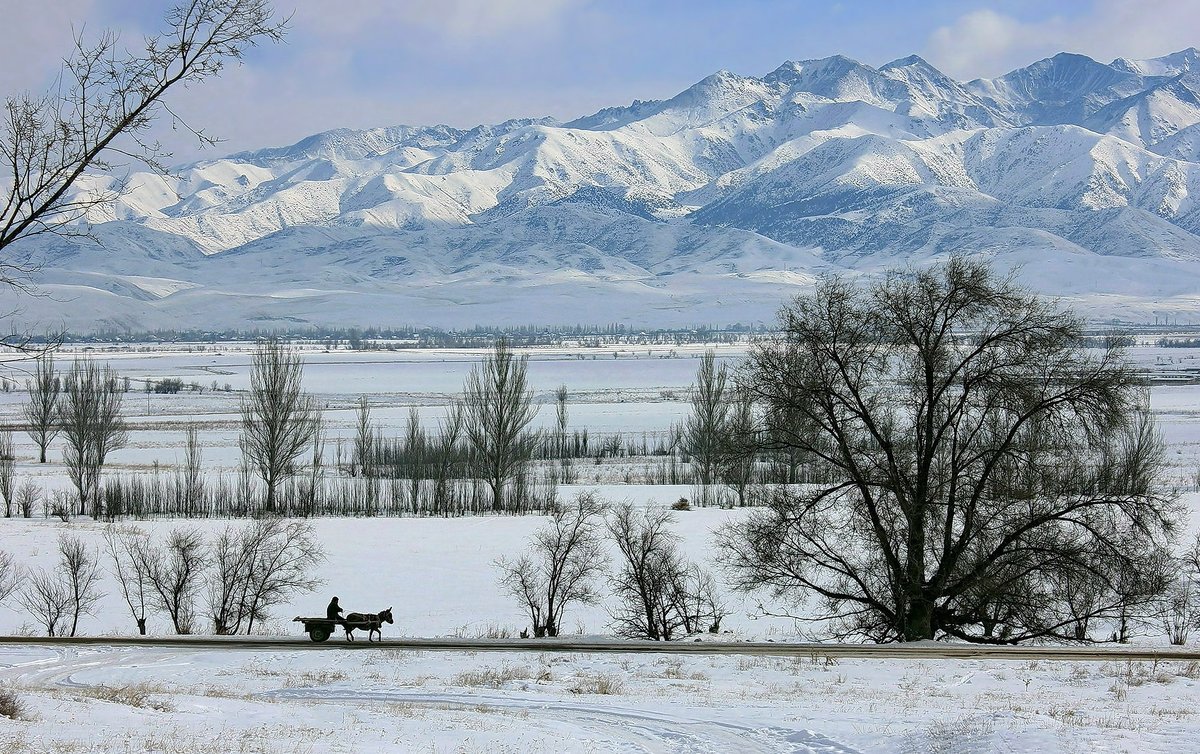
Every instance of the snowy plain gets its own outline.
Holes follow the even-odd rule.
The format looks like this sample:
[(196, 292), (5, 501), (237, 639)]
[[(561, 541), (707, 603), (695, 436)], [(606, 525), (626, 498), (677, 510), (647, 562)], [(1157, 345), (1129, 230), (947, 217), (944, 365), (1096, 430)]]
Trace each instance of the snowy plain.
[[(793, 659), (721, 656), (373, 651), (307, 651), (293, 615), (318, 615), (332, 593), (351, 611), (395, 607), (396, 621), (384, 636), (514, 635), (527, 625), (514, 602), (497, 587), (496, 557), (517, 553), (544, 518), (522, 517), (315, 519), (313, 525), (327, 552), (320, 588), (277, 608), (263, 631), (297, 637), (297, 650), (203, 650), (0, 645), (0, 689), (12, 689), (25, 707), (23, 719), (0, 718), (0, 752), (364, 752), (496, 753), (515, 752), (775, 752), (1200, 751), (1200, 664), (949, 660), (845, 660), (816, 655)], [(201, 426), (206, 467), (227, 472), (236, 464), (238, 390), (248, 384), (249, 350), (225, 347), (219, 351), (79, 352), (105, 361), (135, 382), (125, 404), (133, 429), (130, 446), (114, 455), (114, 473), (178, 464), (184, 425)], [(700, 349), (660, 348), (595, 353), (533, 352), (529, 379), (539, 399), (566, 383), (571, 394), (570, 427), (630, 433), (660, 432), (683, 416)], [(394, 435), (412, 406), (434, 421), (480, 354), (457, 352), (359, 353), (306, 352), (306, 387), (326, 401), (329, 434), (350, 435), (357, 395), (368, 394), (376, 418)], [(1170, 451), (1171, 470), (1193, 512), (1200, 504), (1194, 477), (1200, 462), (1200, 385), (1154, 386), (1150, 396)], [(0, 520), (0, 547), (33, 569), (54, 563), (56, 536), (65, 530), (101, 547), (105, 523), (36, 518)], [(723, 639), (787, 641), (805, 635), (794, 622), (760, 615), (759, 596), (729, 593)], [(673, 525), (690, 557), (712, 568), (712, 532), (744, 510), (700, 509), (675, 513)], [(80, 626), (86, 635), (131, 634), (135, 628), (111, 576), (106, 576), (107, 599)], [(595, 488), (606, 498), (660, 506), (691, 495), (691, 487), (606, 484)], [(18, 436), (18, 480), (31, 475), (47, 488), (66, 484), (57, 447), (44, 467), (33, 462), (32, 445)], [(1158, 372), (1187, 370), (1200, 352), (1147, 347), (1132, 349), (1134, 361)], [(168, 396), (139, 393), (138, 379), (205, 380), (234, 388)], [(606, 605), (570, 609), (566, 631), (589, 636), (609, 634)], [(158, 537), (181, 525), (212, 533), (237, 521), (133, 521)], [(11, 599), (0, 606), (0, 634), (36, 632)], [(24, 393), (0, 393), (0, 415), (12, 422)], [(150, 633), (170, 633), (166, 622), (152, 619)], [(543, 405), (538, 421), (550, 423), (554, 407)], [(1146, 633), (1138, 642), (1162, 645), (1163, 638)], [(743, 354), (733, 347), (721, 353), (733, 363)], [(564, 497), (593, 486), (562, 487)]]

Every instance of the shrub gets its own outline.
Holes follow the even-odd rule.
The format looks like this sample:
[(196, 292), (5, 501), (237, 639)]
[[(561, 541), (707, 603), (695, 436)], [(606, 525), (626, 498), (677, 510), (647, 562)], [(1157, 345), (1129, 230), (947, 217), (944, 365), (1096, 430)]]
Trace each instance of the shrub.
[(624, 689), (622, 680), (618, 676), (602, 674), (602, 675), (580, 677), (570, 691), (576, 694), (616, 695), (623, 693)]
[(24, 704), (12, 689), (0, 689), (0, 716), (6, 717), (15, 720), (27, 719), (27, 711)]

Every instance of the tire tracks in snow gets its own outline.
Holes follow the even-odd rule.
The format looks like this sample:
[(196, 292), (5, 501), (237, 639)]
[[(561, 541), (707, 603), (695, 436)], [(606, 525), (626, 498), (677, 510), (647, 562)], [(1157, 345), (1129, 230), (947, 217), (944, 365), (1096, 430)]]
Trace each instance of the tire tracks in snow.
[(143, 670), (148, 667), (178, 664), (185, 656), (173, 651), (141, 652), (123, 651), (103, 648), (81, 649), (67, 647), (54, 650), (54, 655), (35, 659), (8, 663), (6, 648), (0, 645), (0, 678), (8, 684), (18, 684), (34, 688), (64, 687), (69, 688), (89, 688), (99, 684), (79, 682), (73, 677), (78, 673), (110, 670), (133, 669)]
[(529, 714), (530, 720), (551, 721), (575, 729), (577, 738), (585, 736), (608, 745), (620, 745), (624, 751), (654, 754), (685, 752), (700, 754), (725, 754), (736, 751), (740, 754), (860, 754), (856, 750), (814, 731), (750, 726), (729, 722), (613, 705), (578, 702), (525, 693), (429, 692), (422, 690), (359, 690), (343, 688), (295, 688), (264, 692), (259, 696), (288, 701), (394, 703), (442, 709), (477, 710), (481, 707)]

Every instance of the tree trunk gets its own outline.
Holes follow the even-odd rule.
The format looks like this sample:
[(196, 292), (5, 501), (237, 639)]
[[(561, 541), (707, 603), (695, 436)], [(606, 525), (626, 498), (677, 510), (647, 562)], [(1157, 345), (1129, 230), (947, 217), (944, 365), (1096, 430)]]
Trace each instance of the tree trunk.
[(147, 619), (143, 618), (139, 618), (137, 621), (138, 630), (140, 635), (145, 636), (147, 632)]
[(46, 451), (47, 449), (45, 444), (40, 446), (40, 458), (39, 463), (43, 464), (47, 462)]
[(494, 480), (489, 480), (489, 486), (491, 487), (493, 494), (492, 507), (494, 512), (498, 513), (503, 511), (503, 480)]
[(933, 617), (933, 601), (921, 593), (909, 595), (906, 612), (904, 616), (903, 635), (903, 641), (911, 641), (930, 640), (934, 638)]

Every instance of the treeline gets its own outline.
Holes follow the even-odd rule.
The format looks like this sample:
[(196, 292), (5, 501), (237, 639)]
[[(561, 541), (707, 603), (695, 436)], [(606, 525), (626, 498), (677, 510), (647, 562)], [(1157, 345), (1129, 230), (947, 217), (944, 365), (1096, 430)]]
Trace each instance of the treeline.
[(316, 326), (278, 330), (261, 328), (208, 330), (201, 329), (129, 331), (106, 330), (89, 333), (65, 333), (33, 339), (35, 344), (51, 345), (64, 342), (104, 344), (163, 343), (216, 344), (270, 339), (356, 350), (374, 350), (404, 348), (491, 348), (502, 339), (514, 347), (562, 345), (567, 342), (585, 346), (628, 345), (681, 345), (743, 342), (748, 336), (764, 331), (759, 326), (737, 323), (726, 325), (700, 325), (684, 328), (644, 328), (618, 323), (604, 325), (513, 326), (507, 327), (481, 326), (459, 329), (443, 329), (413, 326), (346, 328)]
[[(315, 575), (325, 555), (308, 522), (271, 517), (227, 526), (210, 540), (196, 529), (178, 528), (156, 543), (143, 529), (110, 525), (105, 531), (106, 553), (110, 568), (140, 634), (146, 635), (148, 619), (155, 614), (169, 621), (175, 633), (249, 634), (268, 619), (272, 608), (287, 601), (293, 593), (311, 591), (321, 580)], [(50, 636), (76, 636), (80, 623), (106, 595), (101, 586), (105, 556), (75, 535), (63, 533), (58, 540), (56, 564), (49, 568), (26, 570), (0, 550), (0, 601), (13, 594), (28, 616)]]
[[(91, 362), (76, 362), (65, 376), (59, 375), (50, 353), (40, 358), (27, 385), (26, 430), (47, 462), (46, 448), (60, 434), (67, 441), (64, 459), (75, 494), (60, 489), (47, 496), (31, 482), (15, 485), (11, 430), (0, 430), (0, 491), (8, 515), (91, 516), (112, 521), (122, 517), (236, 517), (275, 513), (299, 516), (457, 516), (487, 513), (517, 514), (549, 511), (556, 503), (558, 485), (580, 483), (582, 468), (615, 462), (622, 483), (694, 485), (693, 505), (749, 505), (761, 500), (771, 486), (826, 481), (832, 471), (819, 457), (783, 447), (757, 430), (751, 400), (733, 386), (727, 365), (719, 364), (710, 350), (701, 361), (687, 420), (660, 433), (598, 435), (569, 425), (569, 394), (565, 384), (555, 391), (553, 427), (535, 432), (529, 427), (538, 409), (526, 384), (528, 356), (516, 357), (503, 339), (468, 377), (462, 393), (435, 424), (423, 423), (415, 407), (393, 436), (373, 420), (366, 395), (359, 399), (354, 437), (329, 445), (316, 401), (302, 390), (302, 364), (296, 351), (278, 341), (264, 341), (254, 356), (250, 389), (243, 393), (239, 469), (235, 474), (206, 475), (197, 431), (191, 427), (183, 437), (184, 460), (180, 469), (104, 476), (107, 456), (129, 440), (121, 406), (130, 382)], [(182, 390), (180, 381), (163, 380), (146, 389)]]
[(1168, 348), (1200, 348), (1200, 337), (1193, 337), (1189, 338), (1181, 337), (1165, 337), (1157, 340), (1156, 343), (1159, 347)]

